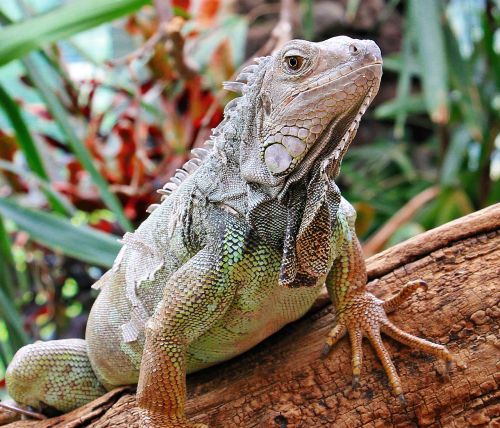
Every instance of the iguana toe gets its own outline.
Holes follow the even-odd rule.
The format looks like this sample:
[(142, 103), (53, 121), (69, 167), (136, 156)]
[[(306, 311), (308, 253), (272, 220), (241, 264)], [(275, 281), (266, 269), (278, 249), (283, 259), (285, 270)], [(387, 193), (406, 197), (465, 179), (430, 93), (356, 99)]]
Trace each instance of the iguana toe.
[(405, 332), (392, 323), (387, 317), (386, 312), (392, 311), (411, 295), (417, 289), (427, 284), (423, 281), (419, 280), (408, 283), (397, 295), (386, 301), (382, 301), (371, 294), (366, 292), (356, 293), (346, 298), (342, 307), (338, 312), (337, 323), (328, 336), (323, 354), (328, 353), (332, 346), (348, 332), (350, 337), (352, 354), (353, 390), (358, 386), (361, 372), (363, 354), (362, 349), (362, 338), (367, 337), (384, 368), (394, 395), (398, 397), (401, 403), (405, 403), (401, 381), (390, 355), (381, 338), (381, 332), (408, 346), (436, 356), (446, 361), (447, 370), (451, 370), (452, 356), (446, 347), (420, 338)]
[(41, 420), (46, 419), (46, 416), (42, 414), (21, 406), (13, 400), (6, 400), (1, 402), (0, 403), (0, 426), (16, 421), (20, 419), (22, 415), (27, 416), (32, 419), (36, 419)]

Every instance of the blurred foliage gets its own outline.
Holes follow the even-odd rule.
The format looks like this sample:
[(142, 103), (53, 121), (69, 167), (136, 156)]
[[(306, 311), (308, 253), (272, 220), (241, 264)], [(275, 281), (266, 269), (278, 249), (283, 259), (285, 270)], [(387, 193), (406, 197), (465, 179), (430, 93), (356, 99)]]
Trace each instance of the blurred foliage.
[(485, 206), (500, 201), (500, 91), (500, 30), (500, 11), (498, 3), (475, 0), (411, 0), (403, 3), (405, 17), (400, 51), (384, 57), (385, 78), (397, 75), (395, 96), (375, 108), (374, 117), (380, 121), (387, 121), (393, 124), (393, 132), (379, 137), (369, 145), (353, 147), (343, 166), (342, 177), (349, 200), (361, 201), (357, 207), (364, 234), (375, 231), (412, 197), (434, 184), (440, 184), (440, 195), (416, 214), (411, 225), (405, 225), (406, 232), (396, 230), (399, 240), (389, 240), (392, 244)]
[[(115, 239), (144, 220), (146, 207), (159, 199), (155, 193), (187, 158), (190, 149), (203, 143), (209, 132), (222, 118), (222, 107), (229, 99), (220, 89), (222, 81), (229, 79), (248, 56), (244, 45), (255, 43), (258, 26), (272, 21), (262, 0), (251, 10), (228, 0), (174, 1), (171, 10), (157, 10), (146, 0), (75, 0), (63, 4), (58, 0), (6, 0), (0, 6), (0, 158), (0, 374), (16, 349), (30, 340), (83, 335), (87, 311), (94, 297), (89, 287), (111, 263), (120, 246)], [(498, 2), (479, 0), (387, 0), (373, 24), (361, 25), (368, 1), (327, 2), (300, 0), (297, 12), (304, 37), (314, 40), (342, 33), (372, 38), (381, 44), (384, 28), (395, 27), (401, 32), (393, 52), (384, 56), (385, 77), (375, 108), (370, 110), (361, 125), (358, 141), (345, 159), (339, 185), (358, 211), (358, 232), (367, 240), (407, 202), (430, 186), (440, 185), (439, 197), (419, 209), (410, 222), (396, 228), (387, 246), (500, 200), (500, 125), (499, 121), (500, 99), (500, 11)], [(180, 74), (170, 45), (161, 38), (160, 15), (172, 13), (186, 20), (182, 29), (186, 54), (196, 71), (192, 76)], [(332, 14), (332, 24), (320, 30), (325, 8)], [(157, 42), (137, 56), (128, 55), (155, 38)], [(125, 20), (109, 22), (134, 12)]]

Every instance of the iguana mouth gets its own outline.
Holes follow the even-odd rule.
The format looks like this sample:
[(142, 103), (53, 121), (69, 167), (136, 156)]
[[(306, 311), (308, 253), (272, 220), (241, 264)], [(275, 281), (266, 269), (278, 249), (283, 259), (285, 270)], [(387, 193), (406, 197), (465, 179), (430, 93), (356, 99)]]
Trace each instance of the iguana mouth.
[[(316, 80), (314, 83), (319, 83), (318, 85), (307, 88), (304, 92), (315, 89), (319, 89), (326, 86), (339, 81), (354, 74), (359, 73), (366, 69), (370, 69), (370, 68), (383, 65), (382, 61), (376, 61), (371, 63), (355, 69), (353, 69), (344, 74), (339, 73), (340, 75), (335, 76), (333, 79), (330, 77)], [(325, 80), (325, 82), (321, 81)]]

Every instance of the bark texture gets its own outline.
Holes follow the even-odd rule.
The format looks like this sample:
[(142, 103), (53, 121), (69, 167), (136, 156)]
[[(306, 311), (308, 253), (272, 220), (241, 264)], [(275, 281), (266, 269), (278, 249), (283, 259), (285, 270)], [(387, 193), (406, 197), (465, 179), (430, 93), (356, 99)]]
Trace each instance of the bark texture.
[[(405, 407), (391, 396), (382, 366), (374, 355), (368, 343), (364, 344), (365, 358), (360, 387), (356, 392), (351, 389), (350, 347), (347, 339), (343, 339), (326, 359), (319, 358), (324, 339), (335, 318), (326, 295), (322, 295), (306, 317), (288, 326), (246, 354), (221, 365), (190, 376), (187, 414), (195, 421), (208, 423), (211, 428), (238, 427), (290, 428), (295, 427), (335, 427), (500, 426), (500, 395), (497, 385), (500, 380), (500, 341), (498, 336), (500, 308), (500, 203), (408, 240), (367, 260), (371, 291), (381, 298), (388, 298), (410, 279), (423, 278), (429, 283), (428, 291), (416, 294), (389, 318), (410, 333), (447, 345), (458, 361), (450, 376), (446, 375), (443, 363), (386, 338), (386, 342), (402, 380), (407, 402)], [(10, 428), (33, 427), (139, 427), (133, 392), (122, 388), (66, 415), (44, 421), (24, 421), (11, 424)]]

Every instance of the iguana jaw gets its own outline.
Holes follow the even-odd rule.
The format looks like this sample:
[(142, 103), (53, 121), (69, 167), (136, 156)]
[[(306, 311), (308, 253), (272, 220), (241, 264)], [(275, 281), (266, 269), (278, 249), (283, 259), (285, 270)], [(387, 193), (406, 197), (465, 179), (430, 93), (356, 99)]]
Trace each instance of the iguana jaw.
[[(282, 194), (289, 186), (312, 171), (313, 165), (326, 158), (330, 159), (329, 166), (340, 159), (356, 131), (358, 121), (377, 92), (382, 72), (380, 51), (374, 42), (355, 40), (346, 37), (337, 37), (320, 43), (313, 43), (302, 41), (292, 41), (271, 58), (257, 95), (255, 116), (252, 120), (254, 129), (242, 141), (241, 158), (240, 162), (242, 178), (249, 183), (255, 183), (266, 193), (275, 197)], [(294, 65), (299, 57), (301, 67), (297, 72), (287, 70), (287, 63), (292, 61)], [(339, 169), (330, 167), (329, 171)], [(343, 148), (335, 151), (338, 146)]]
[[(348, 108), (346, 111), (338, 113), (321, 132), (319, 135), (313, 130), (322, 128), (321, 122), (314, 124), (308, 130), (307, 126), (286, 126), (276, 133), (266, 138), (261, 148), (261, 158), (264, 163), (268, 164), (272, 174), (277, 177), (286, 176), (298, 166), (304, 158), (310, 153), (310, 149), (314, 146), (321, 145), (325, 140), (332, 141), (332, 135), (339, 120), (356, 110), (356, 108)], [(336, 73), (334, 76), (329, 75), (323, 78), (313, 82), (314, 84), (304, 90), (297, 96), (314, 97), (314, 93), (323, 92), (331, 94), (331, 100), (338, 101), (344, 99), (348, 94), (342, 90), (343, 84), (349, 85), (357, 75), (361, 75), (365, 72), (373, 76), (380, 72), (381, 62), (374, 62), (374, 63), (349, 71), (345, 74)], [(280, 147), (285, 157), (290, 159), (286, 168), (282, 171), (273, 170), (268, 161), (268, 149), (273, 147)], [(370, 86), (367, 94), (362, 104), (367, 100), (371, 100), (373, 91)], [(359, 119), (365, 111), (359, 110), (355, 117)], [(331, 141), (330, 147), (335, 147), (337, 142)], [(279, 149), (275, 150), (279, 156)], [(308, 122), (299, 120), (299, 123)]]
[[(299, 167), (294, 170), (284, 178), (284, 184), (269, 189), (267, 193), (272, 196), (283, 202), (288, 198), (289, 191), (297, 182), (306, 185), (313, 176), (324, 181), (328, 182), (339, 174), (340, 166), (343, 158), (356, 134), (360, 120), (376, 93), (377, 88), (373, 88), (367, 95), (361, 104), (355, 111), (350, 114), (343, 115), (332, 122), (318, 139), (314, 147), (306, 155), (302, 161), (302, 165), (311, 165), (306, 168)], [(338, 133), (339, 128), (347, 129), (342, 135)], [(342, 122), (347, 123), (347, 127), (339, 125)]]
[(372, 87), (369, 91), (362, 103), (354, 119), (348, 129), (343, 136), (338, 144), (333, 143), (334, 149), (329, 156), (325, 157), (322, 163), (321, 168), (328, 178), (332, 178), (338, 175), (342, 159), (354, 138), (358, 128), (361, 118), (370, 104), (378, 89), (378, 87), (376, 88)]
[[(322, 179), (331, 179), (338, 175), (342, 159), (355, 136), (362, 116), (363, 116), (378, 90), (378, 81), (377, 84), (369, 88), (365, 97), (355, 106), (350, 110), (332, 120), (332, 121), (314, 143), (312, 149), (300, 160), (301, 165), (285, 177), (286, 181), (279, 193), (281, 198), (285, 195), (292, 184), (297, 182), (303, 178), (309, 171), (313, 169), (312, 164), (319, 164), (321, 171)], [(381, 67), (380, 62), (363, 68), (374, 67)], [(349, 73), (349, 75), (356, 73), (362, 69)], [(347, 123), (347, 128), (343, 134), (341, 130), (346, 128)]]

